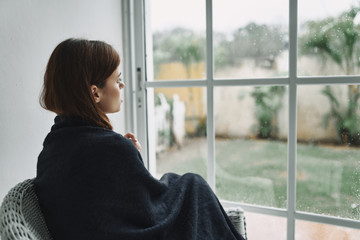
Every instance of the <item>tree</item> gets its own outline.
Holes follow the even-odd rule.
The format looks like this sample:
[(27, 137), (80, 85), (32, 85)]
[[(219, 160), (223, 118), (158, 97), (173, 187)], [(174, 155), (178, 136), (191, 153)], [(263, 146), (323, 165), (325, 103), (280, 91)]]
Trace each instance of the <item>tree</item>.
[(233, 33), (233, 40), (229, 43), (230, 54), (230, 58), (234, 62), (238, 62), (246, 58), (254, 59), (257, 64), (259, 64), (264, 61), (268, 61), (268, 67), (272, 68), (276, 58), (286, 47), (286, 42), (284, 38), (284, 34), (280, 27), (276, 26), (271, 26), (263, 24), (250, 23), (243, 27), (239, 28), (238, 30)]
[[(304, 26), (306, 32), (300, 38), (299, 43), (301, 55), (311, 55), (319, 57), (323, 60), (329, 59), (341, 68), (345, 75), (351, 75), (359, 71), (360, 63), (360, 26), (354, 20), (359, 15), (360, 8), (354, 7), (336, 17), (330, 17), (317, 21), (308, 21)], [(326, 86), (322, 92), (328, 99), (332, 108), (324, 117), (323, 126), (327, 128), (330, 119), (334, 119), (337, 129), (338, 135), (344, 143), (355, 145), (360, 145), (360, 117), (358, 116), (360, 88), (355, 85), (348, 85), (348, 102), (344, 104), (336, 97), (330, 86)]]
[(214, 32), (213, 38), (214, 50), (214, 67), (216, 68), (220, 68), (228, 66), (234, 65), (234, 59), (230, 57), (231, 52), (229, 48), (230, 41), (229, 41), (224, 33), (218, 32)]
[[(249, 24), (236, 30), (232, 35), (231, 39), (228, 39), (224, 33), (215, 32), (213, 37), (214, 43), (214, 57), (215, 67), (233, 66), (239, 63), (245, 59), (254, 59), (258, 65), (263, 62), (268, 62), (268, 67), (272, 67), (276, 58), (287, 46), (287, 42), (284, 38), (284, 32), (279, 26), (271, 26), (263, 24), (249, 23)], [(166, 31), (153, 33), (153, 48), (155, 72), (157, 72), (161, 64), (171, 62), (182, 62), (188, 70), (191, 63), (205, 62), (205, 54), (206, 44), (205, 35), (197, 33), (189, 29), (181, 28), (176, 28)]]
[(195, 33), (191, 30), (182, 28), (176, 28), (169, 31), (158, 32), (153, 35), (153, 46), (154, 60), (155, 72), (157, 72), (161, 64), (165, 63), (174, 62), (180, 62), (185, 65), (188, 77), (189, 77), (190, 66), (192, 63), (205, 62), (205, 38), (200, 34)]

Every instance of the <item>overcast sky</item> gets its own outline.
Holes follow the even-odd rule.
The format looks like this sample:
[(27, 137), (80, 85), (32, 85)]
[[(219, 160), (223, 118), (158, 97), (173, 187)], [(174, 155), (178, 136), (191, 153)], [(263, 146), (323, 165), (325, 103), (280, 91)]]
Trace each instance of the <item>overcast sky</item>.
[[(231, 32), (241, 26), (245, 25), (251, 21), (258, 23), (275, 24), (287, 25), (288, 21), (288, 0), (213, 0), (213, 9), (214, 19), (213, 23), (215, 31)], [(178, 26), (184, 27), (196, 30), (205, 30), (205, 0), (151, 0), (151, 19), (153, 31), (168, 29)], [(353, 6), (359, 6), (359, 0), (298, 0), (299, 20), (300, 23), (306, 20), (313, 19), (320, 19), (327, 16), (335, 16)]]

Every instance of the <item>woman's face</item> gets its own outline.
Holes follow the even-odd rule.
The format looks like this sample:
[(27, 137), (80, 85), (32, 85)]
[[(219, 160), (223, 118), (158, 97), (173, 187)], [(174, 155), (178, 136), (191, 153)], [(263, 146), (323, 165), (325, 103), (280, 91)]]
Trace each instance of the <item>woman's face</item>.
[(120, 78), (121, 74), (119, 70), (119, 68), (118, 67), (106, 81), (105, 85), (102, 89), (98, 89), (99, 93), (100, 99), (98, 103), (101, 109), (102, 109), (104, 113), (114, 113), (120, 111), (120, 106), (123, 101), (120, 90), (124, 88), (125, 84), (122, 82)]

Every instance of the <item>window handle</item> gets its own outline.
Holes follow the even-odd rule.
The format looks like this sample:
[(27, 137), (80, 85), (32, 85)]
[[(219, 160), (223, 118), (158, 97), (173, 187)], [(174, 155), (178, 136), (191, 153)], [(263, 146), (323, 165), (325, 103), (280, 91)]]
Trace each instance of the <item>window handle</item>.
[(142, 87), (141, 74), (141, 69), (139, 66), (137, 69), (137, 77), (138, 87), (139, 91), (142, 91)]
[[(137, 69), (137, 80), (138, 90), (140, 93), (141, 95), (142, 88), (141, 73), (141, 69), (139, 66)], [(138, 98), (138, 108), (141, 108), (142, 106), (142, 100), (140, 96)]]

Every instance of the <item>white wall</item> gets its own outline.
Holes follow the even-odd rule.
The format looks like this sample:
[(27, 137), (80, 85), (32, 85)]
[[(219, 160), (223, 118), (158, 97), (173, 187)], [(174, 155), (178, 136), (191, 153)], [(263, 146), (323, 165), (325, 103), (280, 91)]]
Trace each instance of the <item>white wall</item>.
[[(79, 37), (106, 41), (114, 46), (122, 57), (121, 1), (116, 0), (0, 0), (0, 132), (0, 202), (11, 187), (22, 180), (35, 177), (37, 157), (42, 148), (43, 141), (53, 122), (54, 114), (44, 110), (38, 104), (39, 95), (42, 84), (44, 71), (50, 54), (57, 44), (70, 37)], [(117, 131), (124, 131), (124, 119), (123, 112), (110, 117)]]

